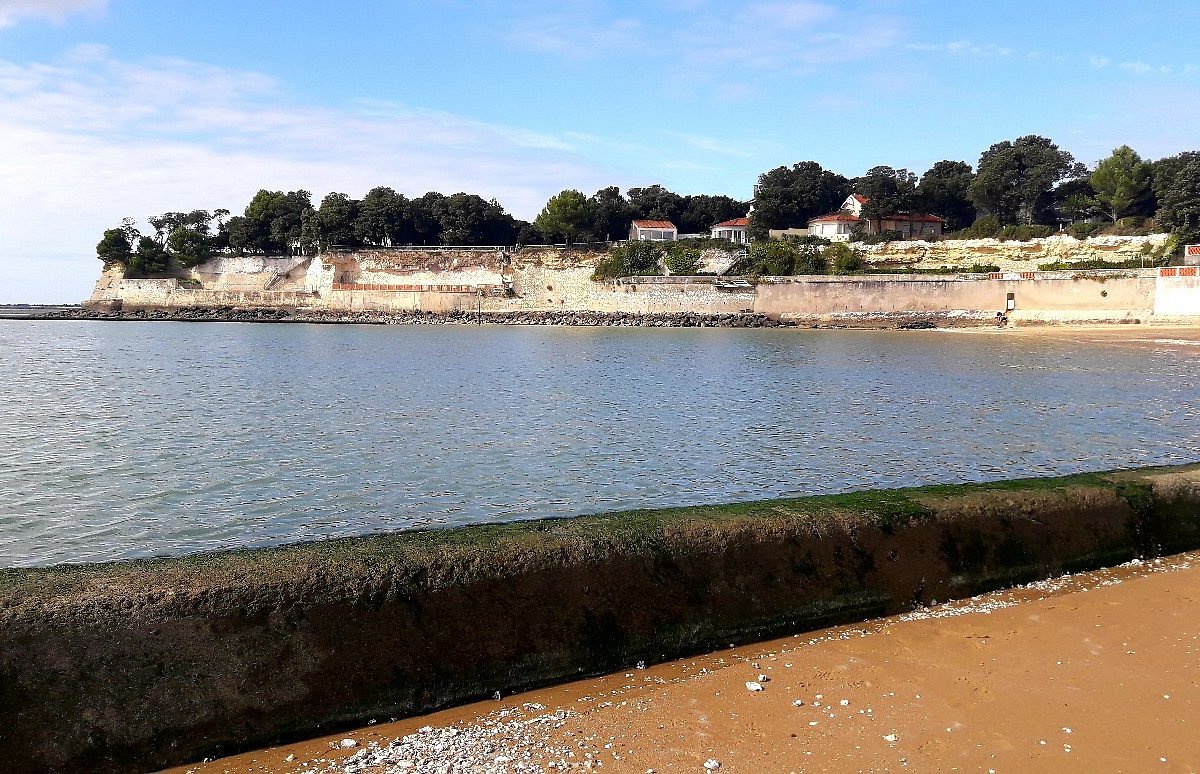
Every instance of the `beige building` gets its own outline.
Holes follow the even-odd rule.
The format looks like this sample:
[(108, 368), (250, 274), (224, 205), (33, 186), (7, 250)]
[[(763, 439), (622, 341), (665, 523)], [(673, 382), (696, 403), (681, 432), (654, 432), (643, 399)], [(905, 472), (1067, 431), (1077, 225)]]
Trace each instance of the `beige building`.
[(631, 225), (629, 237), (629, 241), (650, 241), (665, 242), (678, 241), (678, 229), (672, 222), (664, 220), (634, 220)]
[(865, 236), (887, 231), (898, 232), (904, 240), (929, 236), (938, 237), (942, 236), (944, 221), (938, 216), (916, 213), (897, 213), (875, 218), (862, 217), (863, 206), (870, 200), (859, 194), (850, 194), (841, 206), (838, 212), (809, 220), (809, 234), (837, 241), (849, 241), (855, 229), (860, 229)]

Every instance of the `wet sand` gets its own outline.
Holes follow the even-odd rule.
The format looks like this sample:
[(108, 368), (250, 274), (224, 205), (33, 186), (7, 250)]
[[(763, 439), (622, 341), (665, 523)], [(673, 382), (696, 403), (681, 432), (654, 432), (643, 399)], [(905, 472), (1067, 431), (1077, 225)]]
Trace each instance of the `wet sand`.
[(589, 769), (628, 772), (703, 772), (719, 763), (721, 772), (862, 771), (1195, 771), (1200, 765), (1200, 551), (1164, 559), (1062, 578), (869, 623), (820, 631), (578, 682), (304, 742), (173, 770), (178, 772), (373, 771), (549, 771)]
[(1002, 328), (989, 326), (940, 329), (939, 332), (968, 335), (1002, 336), (1035, 340), (1039, 339), (1056, 340), (1080, 344), (1123, 344), (1154, 347), (1171, 346), (1192, 348), (1200, 344), (1200, 325), (1163, 323), (1143, 324), (1080, 325), (1074, 324), (1040, 324), (1018, 323)]

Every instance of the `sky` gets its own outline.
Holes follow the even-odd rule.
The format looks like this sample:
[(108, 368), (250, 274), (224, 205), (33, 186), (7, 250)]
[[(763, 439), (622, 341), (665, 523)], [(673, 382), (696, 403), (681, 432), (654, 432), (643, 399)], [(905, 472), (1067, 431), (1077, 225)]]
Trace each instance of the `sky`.
[(723, 194), (749, 200), (758, 174), (809, 159), (852, 178), (881, 163), (921, 173), (942, 158), (974, 163), (991, 144), (1029, 134), (1046, 135), (1089, 166), (1126, 143), (1150, 160), (1200, 148), (1200, 4), (1194, 0), (1114, 1), (763, 0), (759, 3), (712, 0), (455, 0), (330, 2), (322, 0), (0, 0), (0, 303), (73, 303), (86, 299), (101, 268), (94, 249), (104, 229), (166, 211), (225, 208), (239, 214), (258, 189), (311, 191), (315, 203), (332, 190), (356, 197), (381, 184), (410, 196), (463, 191), (497, 199), (514, 216), (530, 220), (558, 190), (661, 184), (680, 194)]

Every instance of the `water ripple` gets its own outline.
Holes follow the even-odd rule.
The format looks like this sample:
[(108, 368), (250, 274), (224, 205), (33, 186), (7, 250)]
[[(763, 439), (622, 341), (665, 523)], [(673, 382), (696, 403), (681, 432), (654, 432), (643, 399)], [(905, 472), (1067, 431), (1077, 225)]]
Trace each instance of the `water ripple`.
[(354, 327), (23, 322), (0, 323), (0, 566), (26, 566), (175, 554), (392, 530), (589, 513), (626, 508), (693, 504), (941, 482), (960, 482), (1192, 461), (1200, 439), (1193, 374), (1200, 360), (1197, 348), (1166, 339), (1135, 346), (879, 332)]

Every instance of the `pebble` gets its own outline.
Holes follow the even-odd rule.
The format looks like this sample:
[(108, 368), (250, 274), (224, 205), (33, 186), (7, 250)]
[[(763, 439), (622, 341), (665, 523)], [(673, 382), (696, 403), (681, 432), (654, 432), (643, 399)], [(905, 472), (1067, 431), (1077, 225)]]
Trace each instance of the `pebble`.
[(753, 681), (749, 681), (744, 684), (748, 690), (754, 692), (760, 692), (764, 690), (763, 686), (759, 682)]
[(721, 768), (721, 763), (717, 759), (711, 758), (706, 760), (704, 764), (704, 768), (709, 771), (713, 771), (717, 770)]
[(886, 741), (894, 743), (894, 742), (898, 741), (898, 735), (894, 733), (890, 733), (881, 737)]
[(569, 710), (542, 712), (533, 708), (546, 709), (541, 705), (531, 703), (494, 712), (467, 726), (434, 727), (426, 726), (404, 737), (370, 742), (341, 761), (322, 760), (311, 770), (323, 774), (355, 774), (377, 770), (442, 772), (481, 771), (528, 772), (542, 771), (552, 762), (557, 761), (555, 768), (562, 768), (565, 759), (573, 756), (572, 750), (547, 743), (553, 727), (577, 713)]

